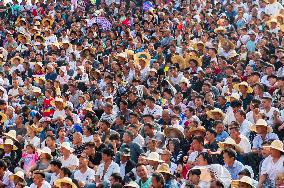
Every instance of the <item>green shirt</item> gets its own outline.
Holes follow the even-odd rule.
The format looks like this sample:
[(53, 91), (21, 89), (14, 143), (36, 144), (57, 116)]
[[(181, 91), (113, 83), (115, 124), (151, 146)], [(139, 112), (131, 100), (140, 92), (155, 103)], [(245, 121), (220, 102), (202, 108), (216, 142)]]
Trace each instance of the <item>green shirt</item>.
[(149, 177), (147, 181), (143, 183), (141, 179), (136, 183), (141, 187), (139, 188), (149, 188), (150, 187), (152, 183), (151, 179), (153, 178)]

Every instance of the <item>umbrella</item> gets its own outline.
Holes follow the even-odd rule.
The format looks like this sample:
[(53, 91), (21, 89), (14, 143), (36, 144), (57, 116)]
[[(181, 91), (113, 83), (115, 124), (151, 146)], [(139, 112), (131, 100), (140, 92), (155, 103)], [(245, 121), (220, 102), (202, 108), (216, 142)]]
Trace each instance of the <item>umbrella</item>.
[(107, 18), (103, 17), (96, 17), (95, 22), (96, 23), (104, 30), (110, 30), (112, 29), (112, 25), (111, 23)]
[(212, 164), (207, 166), (212, 173), (214, 174), (215, 178), (223, 182), (225, 188), (226, 188), (230, 187), (232, 179), (230, 174), (228, 170), (224, 167), (222, 165), (216, 164)]
[(149, 1), (147, 1), (143, 3), (143, 10), (145, 11), (149, 11), (152, 7), (153, 9), (153, 3)]

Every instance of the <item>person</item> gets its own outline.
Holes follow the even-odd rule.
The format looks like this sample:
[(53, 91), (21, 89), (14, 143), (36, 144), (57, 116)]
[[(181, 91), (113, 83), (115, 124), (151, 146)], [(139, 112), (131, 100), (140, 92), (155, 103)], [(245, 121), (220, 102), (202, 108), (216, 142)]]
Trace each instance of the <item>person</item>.
[(155, 188), (163, 188), (165, 184), (165, 181), (163, 175), (160, 173), (153, 173), (152, 176), (152, 181), (151, 179), (152, 185), (152, 187)]
[(135, 166), (135, 162), (134, 162), (130, 159), (131, 153), (130, 149), (128, 148), (126, 148), (121, 152), (120, 157), (120, 164), (119, 162), (120, 170), (120, 174), (122, 178), (124, 178), (126, 174), (130, 173), (131, 171)]
[(264, 159), (264, 160), (261, 167), (261, 172), (259, 178), (259, 182), (258, 187), (261, 188), (266, 180), (268, 180), (268, 185), (270, 185), (275, 186), (275, 182), (276, 176), (278, 173), (283, 173), (284, 171), (283, 167), (280, 165), (282, 165), (284, 161), (284, 157), (283, 152), (284, 154), (283, 146), (283, 142), (279, 140), (274, 140), (271, 144), (270, 146), (263, 146), (265, 147), (269, 147), (270, 149), (270, 155)]
[(111, 175), (111, 174), (116, 173), (120, 173), (120, 169), (119, 165), (112, 160), (112, 158), (114, 155), (113, 150), (108, 148), (106, 148), (102, 150), (102, 160), (103, 162), (98, 166), (98, 170), (97, 171), (99, 175), (101, 180), (106, 181), (108, 181)]
[(50, 185), (53, 186), (56, 180), (60, 178), (59, 175), (60, 175), (60, 171), (62, 164), (59, 160), (52, 160), (50, 163), (50, 170), (52, 174), (51, 173), (50, 181)]
[(39, 171), (34, 171), (33, 174), (33, 182), (30, 186), (30, 188), (39, 188), (37, 187), (46, 188), (44, 187), (48, 188), (51, 188), (51, 185), (46, 181), (45, 180), (45, 174), (43, 172)]
[(169, 165), (171, 173), (174, 174), (175, 170), (176, 172), (177, 164), (171, 161), (171, 157), (172, 153), (168, 150), (166, 150), (168, 149), (164, 150), (160, 153), (161, 157), (161, 160), (165, 161), (163, 162)]
[(11, 181), (9, 177), (13, 174), (8, 170), (6, 162), (2, 159), (0, 159), (0, 185), (3, 187), (13, 188), (14, 187), (14, 183)]
[(78, 156), (79, 160), (79, 170), (76, 170), (74, 173), (74, 179), (78, 181), (79, 185), (83, 187), (86, 186), (91, 186), (88, 184), (92, 184), (95, 179), (95, 171), (92, 169), (88, 167), (88, 162), (89, 162), (88, 158), (86, 154), (82, 153), (82, 154)]
[(56, 187), (60, 187), (77, 188), (77, 185), (73, 182), (71, 178), (65, 177), (60, 179), (59, 179), (55, 181), (55, 185)]
[(244, 176), (238, 180), (233, 180), (231, 186), (232, 184), (232, 187), (236, 186), (237, 187), (245, 187), (250, 188), (254, 187), (252, 181), (252, 179), (251, 178), (247, 176)]
[(194, 163), (198, 154), (202, 152), (206, 152), (207, 151), (204, 147), (204, 139), (200, 136), (196, 136), (194, 137), (193, 137), (191, 146), (193, 149), (193, 151), (190, 151), (190, 153), (188, 157), (188, 165), (189, 163), (190, 167), (193, 167), (194, 165)]
[(73, 149), (74, 148), (72, 148), (70, 143), (68, 142), (63, 142), (61, 145), (61, 149), (62, 157), (60, 157), (60, 161), (62, 162), (62, 167), (66, 167), (70, 169), (71, 170), (75, 170), (79, 165), (79, 160), (73, 153), (72, 155)]
[(237, 155), (235, 151), (233, 149), (229, 148), (223, 151), (223, 159), (225, 164), (224, 166), (230, 173), (233, 180), (239, 179), (238, 178), (238, 173), (244, 169), (244, 165), (240, 162), (236, 160)]
[(146, 166), (144, 164), (138, 163), (136, 166), (136, 171), (137, 175), (140, 179), (137, 181), (136, 181), (139, 186), (139, 187), (144, 188), (148, 188), (150, 187), (152, 182), (150, 181), (152, 180), (150, 176), (148, 174)]
[(157, 172), (162, 173), (163, 176), (165, 180), (165, 184), (164, 187), (167, 188), (173, 187), (174, 188), (180, 187), (180, 186), (175, 179), (171, 173), (169, 168), (168, 164), (163, 163), (163, 164), (160, 165), (157, 171)]

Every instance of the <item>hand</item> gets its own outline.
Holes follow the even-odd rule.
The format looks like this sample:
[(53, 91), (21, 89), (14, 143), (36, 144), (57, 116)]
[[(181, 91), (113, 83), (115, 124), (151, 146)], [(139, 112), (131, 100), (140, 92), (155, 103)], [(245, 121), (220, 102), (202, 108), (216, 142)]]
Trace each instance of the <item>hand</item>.
[(280, 131), (284, 128), (284, 124), (282, 124), (282, 125), (278, 127), (278, 131)]
[(277, 117), (279, 114), (280, 113), (276, 110), (274, 110), (273, 115), (275, 117)]

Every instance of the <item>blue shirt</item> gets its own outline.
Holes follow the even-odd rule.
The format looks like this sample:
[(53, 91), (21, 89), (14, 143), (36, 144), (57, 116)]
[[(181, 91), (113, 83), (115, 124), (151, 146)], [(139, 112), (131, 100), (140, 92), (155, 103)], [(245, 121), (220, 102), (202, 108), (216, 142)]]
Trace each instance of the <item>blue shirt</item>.
[(221, 132), (223, 133), (217, 135), (216, 137), (216, 141), (219, 142), (223, 142), (227, 137), (228, 139), (229, 135), (226, 131)]
[(147, 181), (143, 183), (141, 179), (136, 183), (141, 187), (139, 188), (149, 188), (151, 186), (152, 182), (152, 177), (149, 177)]
[(256, 45), (254, 41), (249, 40), (246, 45), (247, 50), (250, 52), (254, 52), (256, 49)]
[(55, 81), (57, 77), (57, 73), (53, 72), (54, 73), (47, 73), (45, 77), (46, 80), (50, 80)]
[(279, 139), (277, 135), (278, 134), (272, 133), (267, 133), (264, 140), (263, 141), (261, 135), (258, 134), (253, 140), (253, 144), (252, 148), (255, 149), (260, 149), (263, 142), (264, 141), (273, 140), (277, 140)]
[(227, 164), (224, 165), (224, 166), (230, 173), (233, 180), (237, 180), (238, 178), (238, 176), (239, 172), (243, 170), (244, 169), (244, 165), (240, 162), (236, 160), (235, 161), (232, 167), (227, 166)]

